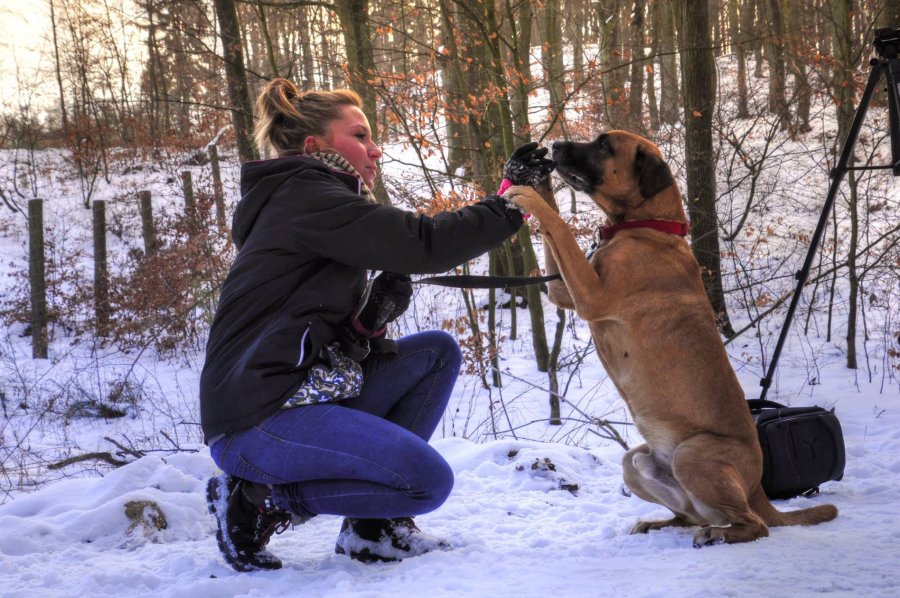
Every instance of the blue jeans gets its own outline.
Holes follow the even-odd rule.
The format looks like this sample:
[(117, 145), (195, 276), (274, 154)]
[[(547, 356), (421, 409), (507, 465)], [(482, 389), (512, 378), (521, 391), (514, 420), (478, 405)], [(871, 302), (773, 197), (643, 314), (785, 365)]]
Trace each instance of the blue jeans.
[(251, 428), (227, 435), (211, 446), (212, 459), (229, 475), (272, 486), (275, 505), (298, 515), (331, 514), (360, 518), (394, 518), (430, 512), (444, 503), (453, 486), (453, 474), (448, 464), (427, 442), (440, 421), (462, 364), (459, 347), (451, 336), (441, 331), (426, 331), (398, 339), (398, 353), (372, 355), (363, 362), (364, 382), (359, 396), (339, 402), (308, 405), (283, 409)]

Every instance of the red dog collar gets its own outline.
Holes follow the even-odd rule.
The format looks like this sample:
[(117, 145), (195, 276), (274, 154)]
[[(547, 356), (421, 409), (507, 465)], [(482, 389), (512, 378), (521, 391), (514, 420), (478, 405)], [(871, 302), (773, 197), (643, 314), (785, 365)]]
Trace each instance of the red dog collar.
[(662, 232), (678, 235), (684, 237), (688, 235), (688, 224), (683, 222), (660, 220), (638, 220), (634, 221), (626, 221), (619, 224), (602, 227), (599, 228), (599, 237), (603, 240), (611, 240), (617, 232), (624, 229), (639, 228), (650, 228)]

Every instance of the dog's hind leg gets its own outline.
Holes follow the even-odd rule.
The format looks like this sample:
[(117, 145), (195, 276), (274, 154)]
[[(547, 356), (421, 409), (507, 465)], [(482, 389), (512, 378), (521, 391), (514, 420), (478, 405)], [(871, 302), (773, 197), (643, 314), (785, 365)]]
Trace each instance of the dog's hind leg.
[(721, 542), (732, 543), (745, 542), (768, 536), (768, 529), (765, 523), (750, 507), (748, 500), (748, 483), (733, 464), (741, 461), (740, 451), (745, 447), (729, 440), (705, 435), (698, 435), (680, 444), (673, 457), (673, 472), (690, 498), (693, 508), (710, 525), (699, 530), (694, 537), (694, 546), (698, 547)]
[(675, 478), (669, 465), (665, 460), (657, 458), (648, 445), (644, 444), (629, 451), (623, 458), (623, 471), (625, 484), (635, 494), (644, 500), (665, 506), (674, 512), (675, 517), (667, 520), (638, 521), (631, 530), (632, 535), (671, 526), (680, 527), (689, 527), (699, 523), (699, 519), (692, 506), (690, 498)]
[(647, 533), (652, 530), (656, 530), (668, 527), (692, 527), (696, 524), (687, 520), (680, 515), (677, 515), (672, 518), (667, 520), (659, 520), (637, 521), (632, 528), (630, 534), (638, 534)]

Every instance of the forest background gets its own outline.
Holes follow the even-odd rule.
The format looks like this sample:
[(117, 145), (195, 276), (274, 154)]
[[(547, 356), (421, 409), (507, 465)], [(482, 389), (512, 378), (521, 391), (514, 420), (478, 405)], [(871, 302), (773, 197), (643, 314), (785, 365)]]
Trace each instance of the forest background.
[[(32, 339), (33, 359), (45, 359), (55, 340), (99, 355), (111, 352), (179, 361), (202, 353), (221, 283), (234, 256), (227, 223), (237, 192), (233, 176), (224, 188), (220, 171), (260, 157), (252, 142), (252, 100), (271, 77), (288, 76), (304, 89), (350, 87), (361, 94), (376, 140), (389, 149), (376, 191), (378, 200), (431, 214), (475, 201), (497, 188), (502, 163), (516, 146), (527, 141), (588, 140), (604, 129), (622, 128), (648, 135), (662, 148), (685, 194), (693, 245), (724, 340), (754, 337), (764, 369), (811, 229), (777, 215), (789, 211), (816, 215), (823, 202), (822, 187), (847, 135), (866, 78), (875, 28), (900, 26), (900, 4), (886, 0), (419, 0), (246, 0), (49, 0), (36, 8), (49, 16), (40, 37), (41, 61), (20, 61), (15, 39), (5, 41), (2, 96), (0, 200), (16, 220), (33, 222), (29, 206), (47, 187), (48, 168), (75, 187), (85, 210), (99, 205), (99, 189), (112, 212), (105, 226), (124, 249), (99, 267), (90, 247), (73, 248), (52, 235), (44, 239), (46, 310), (35, 313), (33, 272), (10, 256), (0, 307), (7, 337), (3, 349), (0, 501), (72, 471), (72, 463), (101, 472), (152, 451), (194, 448), (199, 435), (195, 422), (182, 422), (139, 438), (108, 438), (109, 452), (32, 442), (46, 419), (123, 416), (152, 392), (133, 367), (98, 376), (96, 385), (58, 383), (55, 393), (37, 392), (13, 346), (12, 335)], [(895, 385), (900, 365), (898, 199), (886, 175), (850, 172), (831, 217), (796, 325), (840, 346), (847, 365)], [(560, 425), (565, 389), (592, 350), (588, 342), (574, 351), (562, 340), (575, 331), (571, 316), (543, 302), (539, 287), (530, 287), (521, 297), (458, 291), (459, 311), (411, 324), (453, 330), (463, 345), (468, 373), (486, 390), (503, 388), (501, 357), (523, 330), (530, 336), (528, 355), (546, 376), (547, 423)], [(105, 193), (122, 175), (153, 177), (160, 172), (177, 192), (184, 211), (158, 214), (148, 237), (146, 221), (136, 225), (142, 193), (131, 188)], [(526, 229), (473, 268), (501, 274), (531, 274), (540, 268), (539, 251)], [(885, 163), (889, 142), (884, 90), (879, 88), (853, 163), (861, 166)], [(569, 222), (587, 248), (599, 215), (563, 188)], [(608, 422), (590, 418), (580, 423), (615, 440), (620, 432)], [(503, 315), (498, 305), (508, 301), (528, 308)], [(479, 435), (498, 437), (494, 415)], [(40, 414), (32, 424), (21, 425), (23, 412)], [(142, 245), (126, 232), (142, 231)]]

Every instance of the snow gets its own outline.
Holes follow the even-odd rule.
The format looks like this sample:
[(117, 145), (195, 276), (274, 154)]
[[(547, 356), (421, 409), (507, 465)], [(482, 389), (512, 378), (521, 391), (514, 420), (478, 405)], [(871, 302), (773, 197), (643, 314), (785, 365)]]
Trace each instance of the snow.
[[(843, 480), (824, 484), (819, 495), (774, 502), (781, 511), (831, 503), (841, 511), (837, 519), (817, 526), (771, 528), (769, 537), (745, 544), (692, 548), (693, 530), (670, 528), (636, 536), (628, 533), (637, 520), (669, 517), (668, 510), (627, 494), (622, 482), (622, 445), (603, 437), (587, 417), (609, 419), (631, 447), (640, 442), (624, 406), (589, 345), (589, 333), (581, 321), (566, 324), (560, 387), (566, 390), (562, 426), (547, 425), (547, 376), (535, 370), (526, 309), (518, 309), (518, 339), (509, 339), (509, 310), (501, 310), (503, 388), (486, 390), (475, 372), (462, 375), (432, 445), (448, 460), (456, 476), (454, 490), (442, 508), (416, 519), (423, 531), (449, 540), (454, 548), (392, 563), (363, 564), (333, 553), (341, 518), (322, 515), (273, 538), (268, 548), (285, 562), (283, 570), (236, 574), (215, 547), (215, 523), (205, 504), (205, 480), (219, 473), (198, 437), (196, 396), (202, 352), (197, 349), (159, 360), (151, 351), (127, 354), (55, 333), (49, 360), (33, 360), (21, 325), (10, 326), (0, 340), (0, 392), (4, 407), (0, 434), (0, 598), (57, 597), (389, 596), (594, 596), (639, 597), (777, 595), (900, 596), (900, 395), (896, 355), (897, 304), (868, 304), (869, 340), (860, 335), (861, 369), (846, 369), (841, 279), (832, 341), (825, 338), (822, 311), (813, 314), (809, 335), (800, 334), (811, 298), (807, 295), (789, 338), (768, 398), (794, 406), (819, 405), (835, 409), (843, 428), (848, 457)], [(776, 297), (792, 286), (792, 265), (801, 261), (806, 241), (791, 235), (812, 230), (828, 179), (801, 155), (789, 160), (791, 172), (812, 172), (779, 193), (800, 197), (781, 206), (779, 196), (768, 195), (744, 244), (733, 245), (756, 267), (755, 277)], [(155, 207), (177, 214), (177, 168), (166, 171), (151, 170), (98, 187), (95, 198), (111, 200), (108, 209), (122, 232), (109, 251), (111, 256), (140, 245), (140, 227), (130, 193), (153, 187)], [(66, 178), (59, 164), (43, 167), (38, 196), (47, 197), (48, 238), (60, 256), (90, 245), (90, 212), (82, 208), (78, 181)], [(755, 397), (782, 321), (783, 309), (726, 347), (749, 399)], [(121, 419), (61, 417), (47, 402), (102, 395), (125, 378), (141, 389)], [(462, 313), (460, 292), (418, 287), (413, 305), (395, 329), (399, 333), (438, 326)], [(23, 217), (0, 211), (0, 241), (4, 295), (14, 270), (22, 271), (28, 249)], [(51, 472), (45, 465), (91, 451), (111, 451), (129, 462), (119, 468), (83, 461)], [(870, 281), (871, 296), (897, 298), (896, 278)], [(222, 156), (226, 190), (236, 194), (236, 159)], [(899, 185), (889, 180), (890, 206), (880, 212), (888, 222), (895, 221)], [(65, 264), (90, 272), (89, 250)], [(597, 220), (585, 197), (579, 197), (584, 221)], [(544, 305), (549, 337), (556, 323), (554, 308)], [(146, 508), (136, 522), (126, 515), (126, 504)], [(110, 445), (110, 438), (125, 448), (145, 449), (141, 458)], [(732, 312), (736, 329), (744, 326), (751, 314)], [(205, 175), (197, 168), (194, 188), (201, 188)], [(741, 208), (745, 199), (737, 192), (731, 202)], [(767, 171), (772, 190), (780, 179)], [(62, 160), (48, 151), (42, 160)]]
[[(628, 534), (637, 518), (667, 517), (666, 510), (622, 493), (620, 448), (605, 445), (587, 449), (560, 444), (504, 439), (478, 443), (459, 438), (437, 439), (433, 445), (448, 459), (456, 476), (455, 489), (443, 507), (416, 520), (423, 531), (448, 538), (455, 548), (389, 564), (364, 565), (333, 553), (341, 518), (323, 515), (273, 538), (269, 548), (285, 562), (285, 568), (275, 572), (235, 573), (219, 556), (214, 537), (214, 519), (205, 512), (205, 480), (217, 472), (206, 451), (144, 457), (98, 478), (64, 479), (0, 506), (0, 596), (256, 596), (279, 595), (342, 596), (424, 595), (437, 596), (580, 596), (811, 595), (895, 596), (900, 588), (900, 550), (896, 541), (900, 513), (900, 420), (895, 400), (870, 389), (842, 394), (853, 384), (848, 373), (834, 371), (834, 390), (818, 401), (837, 403), (848, 449), (845, 479), (823, 485), (821, 495), (776, 502), (779, 509), (788, 510), (830, 502), (842, 511), (835, 521), (812, 527), (772, 528), (770, 537), (746, 544), (692, 548), (692, 530), (670, 528), (643, 535)], [(122, 505), (139, 500), (155, 502), (165, 515), (167, 527), (161, 531), (132, 528)], [(555, 471), (532, 465), (552, 463)], [(560, 485), (578, 484), (573, 493)], [(895, 408), (882, 411), (886, 400)]]

